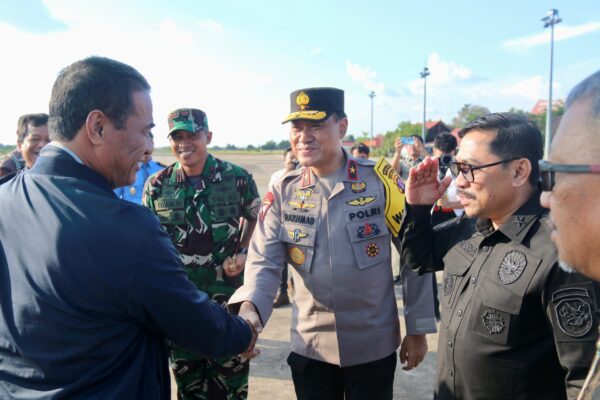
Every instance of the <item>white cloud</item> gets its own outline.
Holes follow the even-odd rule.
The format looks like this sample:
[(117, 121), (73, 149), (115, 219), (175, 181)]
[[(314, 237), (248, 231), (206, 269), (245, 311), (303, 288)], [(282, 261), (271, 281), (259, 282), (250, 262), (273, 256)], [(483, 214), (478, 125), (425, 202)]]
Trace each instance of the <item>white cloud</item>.
[[(508, 50), (520, 52), (524, 51), (532, 47), (550, 43), (550, 34), (547, 29), (543, 32), (528, 36), (505, 40), (501, 46)], [(600, 22), (593, 22), (575, 26), (571, 26), (559, 24), (555, 26), (554, 38), (555, 42), (565, 40), (600, 30)]]
[[(472, 75), (471, 70), (465, 66), (452, 61), (443, 60), (437, 52), (433, 52), (428, 56), (427, 66), (429, 69), (430, 74), (427, 78), (428, 90), (436, 91), (444, 86), (469, 79)], [(422, 94), (423, 90), (423, 79), (414, 79), (407, 84), (408, 88), (415, 94)]]
[(205, 21), (200, 21), (198, 22), (198, 26), (204, 30), (217, 33), (223, 32), (224, 28), (223, 28), (222, 24), (219, 23), (215, 21), (209, 20), (203, 20)]
[(378, 74), (369, 67), (361, 67), (360, 65), (352, 63), (351, 61), (346, 61), (346, 69), (348, 74), (353, 81), (361, 85), (365, 89), (369, 91), (374, 91), (378, 96), (383, 95), (385, 89), (385, 85), (381, 82), (378, 81)]
[(309, 51), (310, 56), (311, 55), (320, 55), (323, 51), (323, 49), (321, 48), (314, 48)]

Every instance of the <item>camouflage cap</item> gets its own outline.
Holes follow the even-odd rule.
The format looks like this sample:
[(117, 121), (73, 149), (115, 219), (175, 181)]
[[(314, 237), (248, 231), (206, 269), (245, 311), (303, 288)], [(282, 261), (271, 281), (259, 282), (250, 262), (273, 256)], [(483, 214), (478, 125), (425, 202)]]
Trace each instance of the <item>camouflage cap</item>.
[(195, 133), (204, 130), (208, 130), (208, 126), (206, 114), (200, 109), (182, 108), (171, 112), (168, 117), (168, 122), (169, 130), (168, 135), (171, 135), (174, 131), (183, 130)]

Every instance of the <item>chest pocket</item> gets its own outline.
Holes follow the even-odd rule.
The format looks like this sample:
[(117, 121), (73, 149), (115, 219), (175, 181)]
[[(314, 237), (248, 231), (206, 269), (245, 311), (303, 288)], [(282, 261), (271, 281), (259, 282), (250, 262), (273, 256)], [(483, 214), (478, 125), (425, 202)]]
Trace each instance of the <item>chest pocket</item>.
[(314, 254), (314, 247), (317, 231), (315, 227), (310, 227), (299, 224), (284, 223), (281, 228), (279, 240), (286, 243), (286, 261), (294, 267), (301, 271), (310, 272), (312, 261)]
[[(443, 259), (444, 265), (444, 273), (443, 277), (441, 303), (446, 308), (452, 308), (454, 307), (465, 284), (465, 277), (471, 266), (475, 256), (472, 256), (463, 249), (466, 245), (459, 245), (452, 247)], [(469, 243), (473, 248), (476, 254), (477, 249), (473, 244)], [(445, 314), (447, 317), (450, 313), (446, 312)]]
[(211, 183), (211, 191), (207, 199), (208, 205), (216, 221), (223, 221), (232, 218), (236, 218), (240, 216), (240, 204), (241, 198), (237, 189), (234, 176), (224, 176), (222, 181), (220, 182)]
[[(348, 222), (347, 224), (350, 241), (357, 263), (359, 269), (366, 269), (389, 260), (390, 256), (390, 242), (391, 238), (383, 217), (379, 215), (375, 217), (362, 219), (357, 221)], [(349, 215), (346, 219), (350, 220)]]

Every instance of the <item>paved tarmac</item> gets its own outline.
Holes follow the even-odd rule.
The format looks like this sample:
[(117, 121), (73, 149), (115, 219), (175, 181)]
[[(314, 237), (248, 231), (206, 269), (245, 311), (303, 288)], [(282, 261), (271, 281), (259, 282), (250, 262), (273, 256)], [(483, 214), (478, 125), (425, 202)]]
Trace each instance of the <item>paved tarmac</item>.
[[(249, 400), (265, 400), (294, 399), (295, 397), (291, 375), (286, 359), (289, 353), (291, 306), (287, 306), (279, 309), (275, 309), (270, 320), (259, 338), (257, 345), (263, 353), (251, 361), (249, 389)], [(435, 379), (435, 363), (438, 334), (428, 335), (429, 352), (423, 363), (416, 369), (412, 371), (404, 371), (398, 363), (394, 385), (394, 399), (413, 400), (432, 399)], [(270, 175), (283, 166), (283, 154), (264, 155), (260, 154), (218, 154), (217, 157), (237, 164), (252, 172), (258, 187), (261, 197), (266, 193)], [(168, 165), (174, 161), (173, 156), (155, 156), (155, 159)], [(397, 287), (396, 294), (400, 315), (402, 315), (402, 302), (401, 289)], [(176, 384), (172, 380), (172, 399), (176, 399)], [(402, 318), (402, 333), (405, 329)], [(437, 282), (441, 282), (440, 275)]]

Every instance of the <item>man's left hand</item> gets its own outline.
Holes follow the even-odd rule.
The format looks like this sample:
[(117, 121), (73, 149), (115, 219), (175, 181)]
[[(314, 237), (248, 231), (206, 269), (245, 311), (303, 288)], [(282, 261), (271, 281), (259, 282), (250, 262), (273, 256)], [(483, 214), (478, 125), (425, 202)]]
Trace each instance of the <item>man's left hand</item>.
[(401, 344), (399, 356), (401, 364), (407, 364), (403, 366), (403, 370), (407, 371), (417, 367), (422, 361), (427, 353), (428, 349), (427, 341), (425, 335), (406, 335)]

